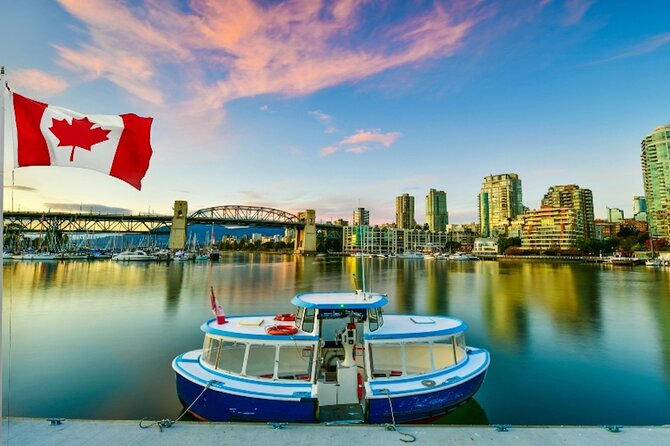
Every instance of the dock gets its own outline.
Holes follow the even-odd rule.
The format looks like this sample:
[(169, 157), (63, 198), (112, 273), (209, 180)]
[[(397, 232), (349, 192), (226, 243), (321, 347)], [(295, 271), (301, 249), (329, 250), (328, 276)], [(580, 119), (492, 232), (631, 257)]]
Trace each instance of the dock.
[(229, 423), (179, 422), (170, 427), (160, 428), (156, 425), (141, 429), (138, 420), (49, 420), (30, 418), (11, 418), (3, 420), (2, 444), (10, 446), (55, 446), (126, 445), (143, 446), (147, 445), (176, 446), (207, 444), (228, 445), (256, 445), (289, 444), (293, 446), (327, 446), (336, 442), (340, 444), (364, 444), (368, 446), (383, 446), (402, 445), (414, 438), (413, 445), (448, 445), (543, 446), (566, 445), (612, 446), (665, 445), (670, 437), (670, 425), (658, 426), (480, 426), (402, 425), (393, 430), (383, 425), (369, 425), (257, 423)]

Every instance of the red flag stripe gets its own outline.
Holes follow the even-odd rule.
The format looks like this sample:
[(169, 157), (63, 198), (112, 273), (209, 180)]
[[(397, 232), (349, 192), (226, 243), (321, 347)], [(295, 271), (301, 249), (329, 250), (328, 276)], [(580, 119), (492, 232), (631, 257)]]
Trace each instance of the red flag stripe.
[(120, 115), (123, 120), (124, 126), (110, 171), (110, 175), (120, 179), (141, 190), (141, 181), (149, 167), (149, 162), (152, 155), (152, 149), (150, 143), (150, 130), (153, 119), (141, 117), (134, 114), (124, 114)]
[(18, 167), (39, 165), (45, 166), (51, 164), (50, 156), (46, 141), (40, 128), (40, 123), (47, 104), (36, 101), (14, 93), (13, 100), (15, 119), (17, 130), (17, 143), (16, 164)]

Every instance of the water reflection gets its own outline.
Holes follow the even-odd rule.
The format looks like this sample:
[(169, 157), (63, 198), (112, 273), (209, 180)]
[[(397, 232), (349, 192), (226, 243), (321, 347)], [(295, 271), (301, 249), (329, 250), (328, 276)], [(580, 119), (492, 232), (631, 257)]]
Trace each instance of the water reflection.
[[(170, 362), (178, 354), (202, 344), (201, 323), (211, 317), (208, 298), (211, 285), (228, 315), (291, 312), (290, 298), (299, 291), (353, 290), (353, 274), (366, 279), (366, 288), (389, 294), (389, 312), (452, 315), (467, 321), (469, 343), (490, 349), (493, 358), (488, 377), (477, 398), (438, 422), (457, 424), (522, 423), (559, 424), (667, 424), (666, 408), (670, 405), (670, 269), (610, 268), (594, 265), (517, 262), (461, 262), (366, 259), (365, 267), (360, 259), (347, 258), (231, 253), (217, 263), (157, 264), (123, 264), (112, 262), (27, 262), (5, 261), (3, 291), (4, 394), (11, 407), (5, 413), (14, 416), (84, 418), (110, 418), (175, 417), (182, 408), (176, 398)], [(59, 383), (35, 392), (35, 382)], [(11, 316), (11, 362), (8, 347)]]

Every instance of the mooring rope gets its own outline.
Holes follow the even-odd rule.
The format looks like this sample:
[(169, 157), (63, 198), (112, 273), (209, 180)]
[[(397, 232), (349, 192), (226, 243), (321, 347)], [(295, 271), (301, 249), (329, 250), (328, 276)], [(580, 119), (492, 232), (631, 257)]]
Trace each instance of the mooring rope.
[(389, 431), (395, 431), (399, 434), (409, 438), (400, 438), (400, 442), (401, 441), (408, 443), (416, 441), (416, 436), (411, 434), (400, 431), (396, 425), (394, 413), (392, 404), (392, 400), (388, 389), (383, 389), (387, 396), (389, 402), (390, 412), (391, 410), (392, 423), (385, 424), (385, 429)]
[[(146, 429), (157, 425), (162, 433), (163, 428), (169, 428), (181, 419), (202, 396), (205, 392), (216, 380), (209, 380), (206, 385), (201, 392), (193, 401), (188, 407), (184, 409), (178, 417), (174, 420), (167, 419), (157, 420), (151, 420), (150, 418), (146, 417), (139, 421), (139, 428)], [(144, 425), (143, 422), (146, 421), (152, 421), (150, 424)]]

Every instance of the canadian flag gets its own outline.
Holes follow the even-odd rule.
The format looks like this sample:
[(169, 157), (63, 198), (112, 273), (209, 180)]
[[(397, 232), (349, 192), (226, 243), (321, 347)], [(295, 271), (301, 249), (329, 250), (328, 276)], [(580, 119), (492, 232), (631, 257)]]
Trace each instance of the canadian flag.
[(108, 115), (83, 114), (67, 109), (42, 103), (12, 92), (11, 97), (12, 105), (11, 110), (14, 147), (15, 151), (15, 167), (46, 166), (76, 167), (95, 170), (119, 178), (141, 191), (141, 182), (147, 171), (152, 153), (150, 142), (150, 130), (153, 119), (138, 116), (134, 114)]

